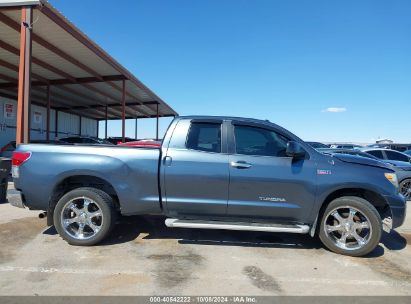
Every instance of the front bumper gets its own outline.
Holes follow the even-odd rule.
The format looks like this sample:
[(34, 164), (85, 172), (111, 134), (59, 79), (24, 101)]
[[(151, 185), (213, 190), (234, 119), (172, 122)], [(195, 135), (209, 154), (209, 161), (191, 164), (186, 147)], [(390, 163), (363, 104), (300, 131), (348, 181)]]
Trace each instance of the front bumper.
[(391, 214), (391, 221), (392, 229), (394, 229), (399, 227), (404, 223), (406, 214), (407, 203), (405, 197), (400, 194), (396, 195), (388, 196), (384, 196), (390, 208)]

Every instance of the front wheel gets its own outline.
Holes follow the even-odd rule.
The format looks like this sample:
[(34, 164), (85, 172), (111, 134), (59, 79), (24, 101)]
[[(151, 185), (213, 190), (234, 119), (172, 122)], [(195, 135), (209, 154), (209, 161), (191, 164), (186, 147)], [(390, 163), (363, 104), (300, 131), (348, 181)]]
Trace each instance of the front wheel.
[(374, 250), (380, 242), (382, 230), (382, 223), (380, 215), (373, 205), (361, 198), (357, 197), (350, 197), (348, 196), (335, 199), (327, 206), (322, 218), (320, 227), (319, 236), (324, 245), (332, 251), (341, 254), (352, 256), (363, 256)]
[(402, 181), (401, 182), (399, 186), (401, 194), (403, 194), (406, 199), (409, 200), (411, 199), (411, 179), (406, 179)]
[(103, 240), (110, 232), (115, 224), (116, 212), (114, 207), (113, 200), (109, 195), (100, 189), (85, 187), (72, 190), (64, 195), (58, 202), (55, 208), (53, 218), (55, 227), (61, 237), (66, 240), (69, 244), (73, 245), (88, 246), (96, 244)]

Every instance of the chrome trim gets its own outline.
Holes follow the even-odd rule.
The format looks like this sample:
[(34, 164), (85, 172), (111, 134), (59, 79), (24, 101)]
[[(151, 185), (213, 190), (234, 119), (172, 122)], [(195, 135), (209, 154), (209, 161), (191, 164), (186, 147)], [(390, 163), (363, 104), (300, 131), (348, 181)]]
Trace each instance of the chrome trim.
[(169, 218), (165, 220), (165, 226), (172, 228), (186, 228), (209, 229), (238, 230), (239, 231), (250, 231), (273, 232), (285, 232), (292, 233), (305, 234), (309, 232), (310, 228), (308, 225), (291, 225), (269, 224), (265, 224), (251, 223), (253, 224), (238, 223), (211, 221), (198, 221), (182, 220)]

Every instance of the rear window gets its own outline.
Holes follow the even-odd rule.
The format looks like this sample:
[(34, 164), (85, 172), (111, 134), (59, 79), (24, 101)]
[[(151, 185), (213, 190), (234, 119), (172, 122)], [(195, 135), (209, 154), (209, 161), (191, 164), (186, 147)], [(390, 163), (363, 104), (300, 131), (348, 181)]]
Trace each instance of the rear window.
[(210, 152), (221, 153), (221, 124), (217, 123), (192, 123), (187, 137), (186, 146), (189, 149), (201, 151)]

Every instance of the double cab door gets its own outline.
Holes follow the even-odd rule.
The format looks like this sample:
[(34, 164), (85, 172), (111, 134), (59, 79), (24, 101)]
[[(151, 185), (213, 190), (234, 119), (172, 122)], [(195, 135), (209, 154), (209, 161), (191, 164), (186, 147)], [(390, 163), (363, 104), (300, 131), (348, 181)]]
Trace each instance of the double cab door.
[[(245, 220), (301, 221), (308, 217), (315, 200), (316, 180), (316, 166), (308, 154), (304, 159), (296, 160), (286, 155), (287, 142), (292, 138), (268, 125), (245, 121), (227, 120), (197, 120), (181, 119), (175, 128), (163, 161), (164, 165), (164, 176), (165, 198), (168, 215), (178, 217), (227, 217)], [(180, 139), (173, 142), (173, 136)], [(182, 134), (187, 134), (181, 140)]]

